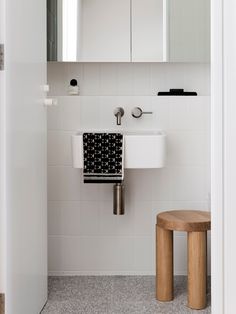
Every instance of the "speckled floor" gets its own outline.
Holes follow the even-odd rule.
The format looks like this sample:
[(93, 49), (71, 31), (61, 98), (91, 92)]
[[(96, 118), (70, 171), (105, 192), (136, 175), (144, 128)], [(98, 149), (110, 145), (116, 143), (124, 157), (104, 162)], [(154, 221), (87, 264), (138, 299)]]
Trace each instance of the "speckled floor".
[(187, 285), (187, 278), (183, 276), (175, 276), (175, 301), (164, 303), (156, 301), (155, 296), (155, 277), (151, 276), (103, 276), (99, 277), (87, 276), (81, 276), (77, 277), (49, 277), (49, 298), (44, 310), (40, 313), (45, 314), (120, 314), (156, 314), (164, 314), (211, 313), (210, 302), (210, 281), (208, 285), (208, 306), (205, 310), (199, 311), (193, 311), (186, 307), (187, 297), (186, 291)]

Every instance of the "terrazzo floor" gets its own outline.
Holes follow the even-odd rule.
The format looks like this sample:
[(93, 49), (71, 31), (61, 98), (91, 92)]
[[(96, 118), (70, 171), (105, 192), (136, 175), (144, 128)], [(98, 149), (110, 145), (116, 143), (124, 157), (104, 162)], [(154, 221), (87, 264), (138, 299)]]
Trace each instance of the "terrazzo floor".
[(202, 314), (211, 313), (210, 302), (210, 279), (208, 285), (208, 307), (204, 310), (194, 311), (186, 307), (187, 297), (186, 291), (187, 287), (187, 278), (184, 276), (176, 276), (174, 285), (175, 291), (175, 297), (174, 301), (165, 303), (159, 302), (155, 299), (155, 277), (151, 276), (101, 276), (97, 277), (93, 276), (80, 276), (76, 277), (49, 277), (49, 297), (46, 305), (41, 314), (145, 314), (180, 314), (195, 313)]

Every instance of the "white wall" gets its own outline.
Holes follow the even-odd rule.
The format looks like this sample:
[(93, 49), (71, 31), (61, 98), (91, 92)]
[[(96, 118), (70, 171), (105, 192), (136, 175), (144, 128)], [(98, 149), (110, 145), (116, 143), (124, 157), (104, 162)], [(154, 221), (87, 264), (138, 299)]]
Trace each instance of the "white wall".
[(47, 112), (43, 102), (45, 94), (42, 88), (46, 81), (46, 0), (39, 1), (35, 0), (6, 0), (6, 54), (5, 117), (5, 139), (6, 143), (5, 156), (5, 165), (6, 176), (5, 180), (6, 232), (6, 314), (39, 313), (47, 300), (47, 171), (46, 149), (47, 135)]
[[(48, 112), (48, 170), (49, 268), (50, 274), (154, 274), (155, 266), (155, 219), (158, 212), (171, 209), (196, 209), (209, 210), (209, 117), (209, 66), (202, 64), (75, 64), (50, 64), (48, 68), (48, 77), (52, 95), (60, 95), (58, 107), (51, 107)], [(126, 214), (122, 217), (112, 216), (112, 185), (83, 185), (80, 171), (72, 168), (70, 136), (78, 129), (115, 127), (115, 118), (112, 111), (117, 105), (125, 107), (125, 115), (122, 121), (124, 128), (148, 129), (161, 128), (168, 133), (168, 155), (166, 168), (157, 170), (130, 170), (125, 172), (126, 200)], [(186, 238), (184, 233), (177, 233), (175, 239), (175, 274), (186, 274)], [(189, 90), (197, 90), (202, 97), (155, 97), (156, 91), (177, 87), (183, 87)], [(66, 96), (68, 80), (79, 77), (82, 97)], [(135, 121), (130, 114), (132, 108), (137, 105), (148, 110), (153, 110), (154, 114)]]

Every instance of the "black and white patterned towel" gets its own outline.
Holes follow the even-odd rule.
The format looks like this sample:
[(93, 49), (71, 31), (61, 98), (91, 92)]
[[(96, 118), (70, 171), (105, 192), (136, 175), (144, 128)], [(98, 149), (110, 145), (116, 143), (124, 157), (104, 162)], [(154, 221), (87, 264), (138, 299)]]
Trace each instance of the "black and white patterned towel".
[(83, 144), (84, 164), (83, 173), (84, 179), (84, 183), (120, 183), (123, 181), (124, 173), (123, 165), (124, 139), (122, 133), (83, 133)]

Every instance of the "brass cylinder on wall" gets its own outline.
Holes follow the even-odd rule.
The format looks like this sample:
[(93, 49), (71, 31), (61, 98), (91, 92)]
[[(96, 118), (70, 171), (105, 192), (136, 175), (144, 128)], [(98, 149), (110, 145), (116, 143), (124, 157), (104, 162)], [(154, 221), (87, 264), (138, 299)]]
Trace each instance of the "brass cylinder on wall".
[(124, 185), (120, 183), (118, 183), (113, 186), (113, 214), (116, 215), (124, 215), (125, 208), (124, 201)]

